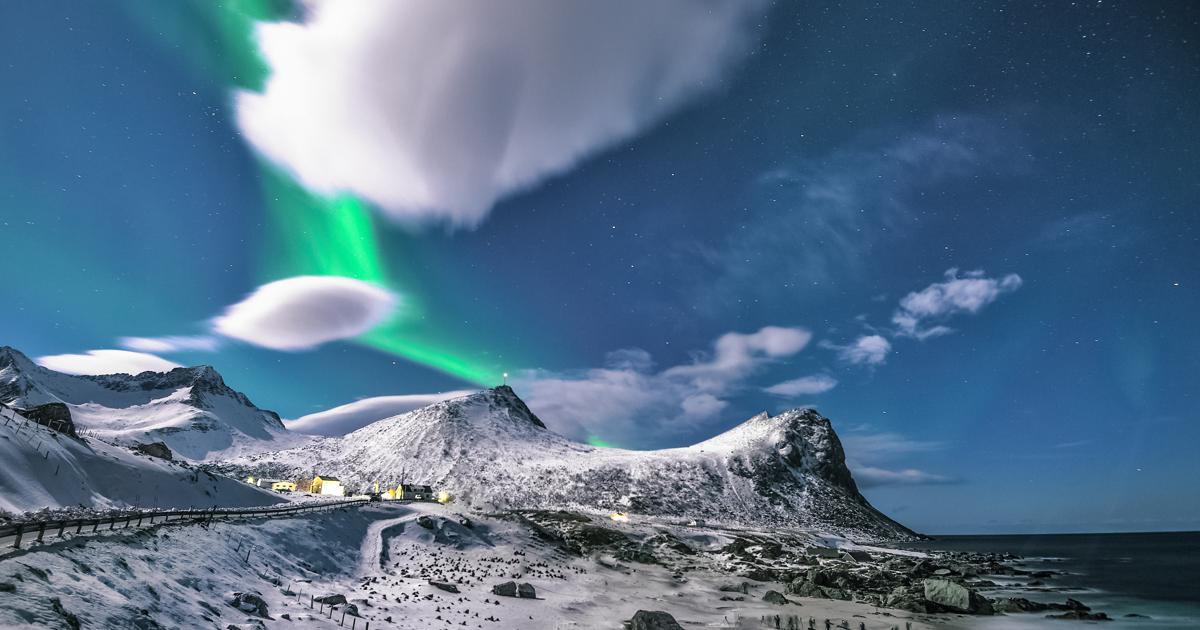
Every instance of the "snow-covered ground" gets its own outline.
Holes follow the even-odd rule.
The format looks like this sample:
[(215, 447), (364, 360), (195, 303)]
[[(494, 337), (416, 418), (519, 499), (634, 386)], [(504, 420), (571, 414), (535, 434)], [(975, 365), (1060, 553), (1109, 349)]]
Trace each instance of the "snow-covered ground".
[[(669, 531), (693, 547), (710, 551), (684, 563), (639, 564), (597, 554), (579, 556), (540, 536), (527, 523), (510, 515), (487, 515), (434, 504), (373, 504), (365, 507), (284, 519), (159, 528), (147, 531), (57, 542), (0, 558), (0, 592), (0, 621), (0, 626), (20, 628), (69, 627), (68, 614), (76, 617), (83, 627), (203, 627), (332, 628), (341, 618), (342, 606), (330, 621), (310, 597), (340, 594), (357, 607), (361, 618), (346, 617), (345, 626), (370, 621), (373, 629), (421, 629), (449, 627), (512, 629), (617, 629), (639, 609), (668, 611), (686, 628), (760, 628), (763, 615), (814, 617), (821, 628), (824, 620), (882, 630), (912, 621), (914, 629), (940, 627), (909, 613), (883, 610), (851, 602), (797, 598), (786, 604), (768, 604), (761, 597), (769, 589), (783, 591), (783, 585), (751, 581), (747, 594), (722, 592), (717, 587), (739, 581), (713, 563), (730, 534), (694, 528), (676, 528), (657, 522), (615, 524), (633, 538)], [(269, 619), (230, 606), (234, 592), (256, 591), (266, 602)], [(491, 593), (492, 586), (510, 580), (533, 585), (537, 599), (502, 597)], [(455, 584), (457, 595), (430, 585), (430, 579)]]
[(92, 438), (73, 438), (26, 421), (18, 420), (0, 424), (0, 512), (22, 512), (47, 508), (83, 507), (100, 509), (130, 507), (150, 508), (235, 507), (273, 504), (283, 500), (277, 494), (189, 466), (136, 453), (128, 448)]

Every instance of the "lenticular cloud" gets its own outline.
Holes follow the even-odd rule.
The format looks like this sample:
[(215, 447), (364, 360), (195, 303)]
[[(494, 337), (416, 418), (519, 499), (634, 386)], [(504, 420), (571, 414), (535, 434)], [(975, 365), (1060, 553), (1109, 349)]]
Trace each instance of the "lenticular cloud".
[(258, 28), (259, 46), (272, 71), (263, 92), (237, 95), (238, 122), (245, 136), (264, 155), (291, 170), (307, 187), (324, 195), (348, 190), (375, 203), (391, 217), (405, 221), (439, 221), (467, 227), (478, 224), (498, 199), (566, 170), (590, 154), (632, 136), (691, 97), (716, 85), (726, 67), (745, 50), (753, 20), (765, 10), (764, 0), (608, 0), (604, 2), (564, 2), (560, 0), (436, 1), (356, 0), (352, 2), (316, 1), (303, 23), (265, 23)]
[(271, 349), (289, 351), (305, 350), (326, 342), (355, 337), (368, 331), (384, 321), (394, 310), (398, 301), (395, 295), (373, 284), (345, 277), (327, 276), (299, 276), (262, 285), (240, 302), (229, 307), (224, 314), (213, 320), (213, 330), (222, 335)]

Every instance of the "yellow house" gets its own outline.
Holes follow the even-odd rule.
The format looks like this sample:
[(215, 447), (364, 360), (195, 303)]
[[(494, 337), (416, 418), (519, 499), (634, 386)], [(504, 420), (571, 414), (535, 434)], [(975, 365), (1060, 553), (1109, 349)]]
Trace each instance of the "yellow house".
[(336, 477), (316, 475), (312, 483), (312, 492), (316, 494), (334, 496), (345, 496), (345, 490), (340, 481)]
[(276, 481), (271, 484), (271, 490), (282, 492), (292, 492), (296, 491), (297, 487), (296, 483), (288, 481)]

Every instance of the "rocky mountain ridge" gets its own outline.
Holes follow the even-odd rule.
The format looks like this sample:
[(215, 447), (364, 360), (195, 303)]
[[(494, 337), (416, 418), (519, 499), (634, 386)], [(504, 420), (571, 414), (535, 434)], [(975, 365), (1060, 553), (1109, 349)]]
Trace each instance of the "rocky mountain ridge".
[(576, 509), (594, 512), (616, 511), (678, 519), (814, 529), (860, 538), (907, 539), (917, 535), (874, 509), (859, 491), (845, 463), (845, 452), (829, 420), (810, 408), (773, 415), (761, 414), (714, 438), (689, 447), (649, 451), (603, 448), (575, 442), (551, 431), (508, 386), (501, 386), (379, 421), (340, 438), (321, 438), (295, 448), (234, 458), (222, 464), (234, 471), (286, 477), (320, 474), (339, 476), (351, 489), (373, 489), (374, 484), (419, 483), (446, 489), (459, 500), (484, 509)]

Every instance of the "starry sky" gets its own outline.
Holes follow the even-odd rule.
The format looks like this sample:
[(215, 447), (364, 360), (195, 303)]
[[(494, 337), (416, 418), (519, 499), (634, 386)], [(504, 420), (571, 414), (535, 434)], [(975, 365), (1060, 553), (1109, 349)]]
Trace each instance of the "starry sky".
[[(671, 0), (652, 16), (623, 1), (589, 15), (549, 9), (512, 22), (459, 10), (364, 8), (362, 19), (273, 0), (90, 3), (17, 0), (0, 10), (0, 262), (5, 274), (0, 342), (41, 358), (120, 349), (143, 364), (211, 364), (257, 404), (291, 419), (362, 398), (468, 389), (508, 380), (553, 429), (599, 445), (654, 449), (695, 443), (761, 412), (813, 405), (835, 422), (863, 491), (877, 507), (915, 529), (933, 533), (1184, 530), (1200, 528), (1200, 334), (1195, 333), (1200, 304), (1200, 7), (1181, 2), (739, 3)], [(314, 315), (279, 324), (279, 312)]]

